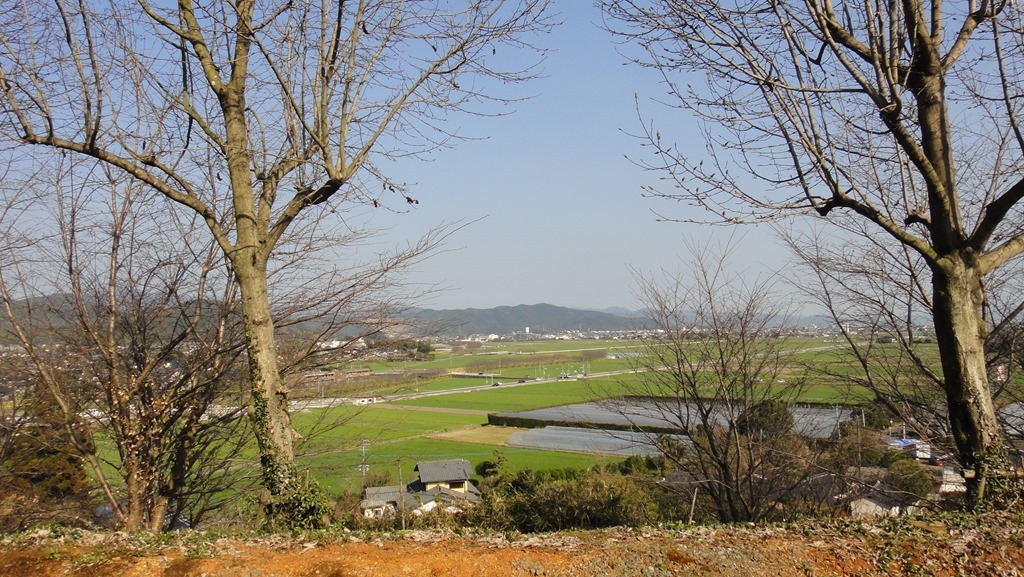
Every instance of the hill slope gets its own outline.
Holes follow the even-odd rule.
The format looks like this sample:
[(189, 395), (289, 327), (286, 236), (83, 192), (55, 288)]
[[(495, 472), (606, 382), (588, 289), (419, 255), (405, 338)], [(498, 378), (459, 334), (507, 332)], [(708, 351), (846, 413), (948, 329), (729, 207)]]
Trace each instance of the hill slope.
[(439, 575), (501, 577), (539, 576), (556, 577), (774, 576), (781, 577), (834, 576), (908, 576), (912, 575), (992, 577), (1017, 574), (1024, 565), (1020, 519), (959, 527), (903, 520), (862, 523), (843, 521), (755, 527), (698, 527), (675, 531), (652, 529), (618, 529), (533, 535), (488, 534), (462, 537), (451, 533), (414, 531), (402, 534), (347, 533), (334, 539), (280, 536), (241, 539), (222, 539), (186, 532), (152, 540), (120, 532), (103, 534), (67, 532), (59, 535), (43, 532), (0, 540), (0, 575), (80, 576), (213, 577), (263, 576), (430, 577)]

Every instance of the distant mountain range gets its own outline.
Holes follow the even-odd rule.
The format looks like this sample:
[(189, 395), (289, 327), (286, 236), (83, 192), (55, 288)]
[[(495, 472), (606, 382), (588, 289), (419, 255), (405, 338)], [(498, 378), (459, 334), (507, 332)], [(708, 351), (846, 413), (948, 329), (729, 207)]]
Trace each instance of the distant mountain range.
[[(529, 305), (503, 306), (485, 309), (472, 308), (439, 310), (419, 309), (412, 314), (411, 325), (417, 327), (410, 332), (419, 336), (434, 335), (448, 337), (464, 337), (476, 334), (493, 334), (504, 335), (529, 332), (534, 336), (576, 330), (581, 331), (626, 330), (649, 327), (651, 322), (647, 313), (623, 308), (611, 308), (598, 311), (557, 306), (548, 304)], [(18, 318), (26, 318), (31, 310), (38, 327), (60, 331), (74, 322), (74, 312), (66, 295), (55, 294), (11, 303)], [(787, 319), (790, 326), (832, 326), (832, 320), (818, 316), (803, 316)], [(0, 344), (12, 344), (15, 340), (9, 335), (10, 327), (5, 315), (0, 315)], [(324, 330), (315, 319), (300, 325), (314, 331)]]
[(611, 309), (617, 313), (563, 307), (547, 304), (504, 306), (486, 309), (421, 310), (416, 313), (417, 320), (429, 327), (429, 331), (444, 336), (466, 336), (474, 334), (509, 334), (515, 332), (524, 333), (528, 327), (531, 334), (542, 334), (576, 330), (588, 331), (601, 330), (627, 330), (644, 325), (644, 320), (628, 309)]
[[(414, 314), (414, 323), (424, 334), (450, 337), (467, 336), (474, 334), (498, 334), (525, 333), (528, 326), (531, 334), (544, 334), (575, 330), (589, 331), (600, 330), (627, 330), (644, 325), (643, 314), (620, 308), (599, 311), (570, 308), (545, 304), (504, 306), (486, 309), (473, 308), (449, 310), (418, 309)], [(47, 327), (58, 331), (73, 323), (75, 314), (68, 295), (53, 294), (28, 300), (12, 302), (17, 317), (27, 319), (30, 310), (39, 327)], [(5, 315), (0, 315), (0, 344), (9, 344), (15, 342), (9, 336), (10, 326)], [(305, 324), (315, 330), (322, 330), (314, 319)]]

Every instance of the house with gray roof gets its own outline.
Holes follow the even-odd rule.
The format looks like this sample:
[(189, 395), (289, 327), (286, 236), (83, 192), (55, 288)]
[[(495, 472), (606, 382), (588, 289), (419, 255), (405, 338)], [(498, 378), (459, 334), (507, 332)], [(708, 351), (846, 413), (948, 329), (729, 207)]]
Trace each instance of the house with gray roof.
[(469, 482), (472, 471), (469, 461), (462, 459), (453, 459), (455, 460), (427, 461), (418, 463), (415, 470), (418, 474), (418, 480), (413, 482), (413, 490), (418, 492), (427, 491), (437, 488), (445, 488), (454, 492), (467, 494), (472, 486)]
[(400, 485), (379, 487), (366, 487), (364, 494), (364, 498), (360, 503), (360, 508), (366, 518), (378, 518), (393, 514), (401, 510), (412, 511), (419, 507), (420, 503)]

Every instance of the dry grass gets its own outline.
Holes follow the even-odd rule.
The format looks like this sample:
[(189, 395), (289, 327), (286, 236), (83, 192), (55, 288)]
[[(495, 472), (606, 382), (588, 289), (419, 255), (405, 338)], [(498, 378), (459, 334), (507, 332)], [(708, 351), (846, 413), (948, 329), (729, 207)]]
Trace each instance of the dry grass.
[(473, 443), (496, 445), (505, 445), (512, 434), (527, 430), (521, 428), (509, 427), (487, 426), (480, 426), (467, 428), (431, 435), (432, 438), (454, 441)]

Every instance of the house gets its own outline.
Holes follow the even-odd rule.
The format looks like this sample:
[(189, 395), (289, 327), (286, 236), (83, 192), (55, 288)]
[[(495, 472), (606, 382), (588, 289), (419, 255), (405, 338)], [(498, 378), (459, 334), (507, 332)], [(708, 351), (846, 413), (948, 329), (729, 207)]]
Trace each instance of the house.
[(481, 502), (480, 492), (469, 480), (472, 469), (468, 461), (461, 459), (438, 461), (426, 461), (418, 463), (415, 469), (419, 477), (405, 486), (367, 487), (360, 505), (364, 517), (375, 518), (393, 514), (402, 510), (419, 516), (441, 505), (449, 512), (457, 512)]
[(916, 439), (903, 438), (901, 439), (894, 439), (889, 441), (888, 446), (894, 449), (903, 451), (913, 458), (919, 460), (926, 460), (932, 457), (932, 453), (930, 443)]
[(959, 473), (953, 465), (943, 465), (941, 480), (938, 492), (941, 494), (958, 493), (966, 493), (966, 479)]
[(394, 514), (402, 510), (413, 511), (420, 507), (420, 503), (400, 485), (380, 487), (366, 487), (364, 494), (364, 498), (360, 503), (360, 508), (366, 518), (379, 518)]
[(920, 499), (914, 499), (915, 503), (908, 502), (908, 496), (897, 492), (879, 481), (854, 493), (845, 498), (847, 508), (851, 516), (855, 518), (892, 517), (910, 515), (914, 514), (916, 502)]
[(462, 458), (453, 460), (427, 461), (418, 463), (415, 469), (419, 478), (408, 485), (408, 490), (423, 502), (422, 509), (424, 513), (441, 504), (450, 512), (458, 512), (464, 508), (479, 503), (481, 499), (479, 490), (469, 481), (472, 470), (470, 463)]
[(469, 481), (472, 471), (469, 461), (463, 459), (428, 461), (418, 463), (414, 470), (418, 473), (418, 479), (409, 485), (414, 492), (424, 492), (439, 488), (447, 489), (457, 493), (465, 494), (470, 491), (471, 485)]

